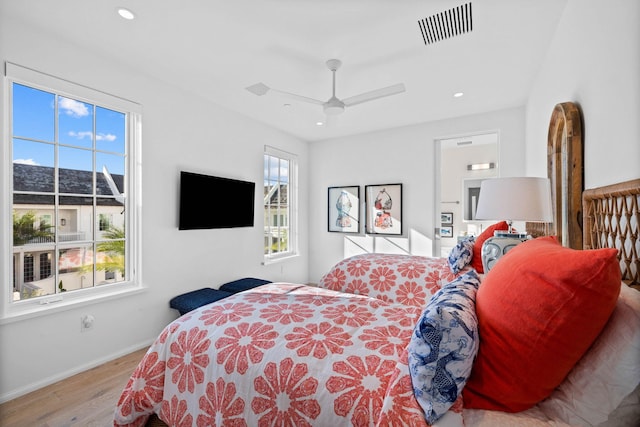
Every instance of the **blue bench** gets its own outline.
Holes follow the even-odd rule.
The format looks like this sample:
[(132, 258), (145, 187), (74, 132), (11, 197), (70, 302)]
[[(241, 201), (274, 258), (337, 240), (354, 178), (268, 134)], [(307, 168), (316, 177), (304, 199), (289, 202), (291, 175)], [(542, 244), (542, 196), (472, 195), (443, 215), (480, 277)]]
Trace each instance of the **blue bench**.
[(170, 307), (179, 311), (181, 316), (195, 309), (227, 297), (235, 293), (250, 289), (271, 282), (263, 279), (251, 278), (244, 278), (221, 285), (220, 289), (204, 288), (179, 295), (171, 299), (169, 303)]

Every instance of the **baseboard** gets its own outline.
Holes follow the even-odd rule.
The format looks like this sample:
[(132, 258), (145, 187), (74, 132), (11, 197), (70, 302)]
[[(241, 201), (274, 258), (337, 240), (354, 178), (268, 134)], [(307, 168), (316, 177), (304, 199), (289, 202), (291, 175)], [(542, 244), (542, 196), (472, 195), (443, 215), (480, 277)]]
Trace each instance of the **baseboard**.
[(0, 396), (0, 404), (4, 403), (60, 381), (68, 378), (116, 359), (144, 348), (148, 347), (154, 342), (154, 338), (135, 345), (127, 347), (119, 351), (92, 361), (88, 363), (60, 373), (37, 382), (29, 384), (25, 386)]

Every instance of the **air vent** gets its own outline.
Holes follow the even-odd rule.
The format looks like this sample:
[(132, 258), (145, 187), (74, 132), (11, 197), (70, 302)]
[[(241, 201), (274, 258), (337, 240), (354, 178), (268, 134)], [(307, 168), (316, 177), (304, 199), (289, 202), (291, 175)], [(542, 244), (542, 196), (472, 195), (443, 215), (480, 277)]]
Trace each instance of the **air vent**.
[(472, 31), (472, 6), (470, 2), (460, 6), (441, 12), (419, 20), (418, 22), (425, 45), (427, 45), (468, 32)]

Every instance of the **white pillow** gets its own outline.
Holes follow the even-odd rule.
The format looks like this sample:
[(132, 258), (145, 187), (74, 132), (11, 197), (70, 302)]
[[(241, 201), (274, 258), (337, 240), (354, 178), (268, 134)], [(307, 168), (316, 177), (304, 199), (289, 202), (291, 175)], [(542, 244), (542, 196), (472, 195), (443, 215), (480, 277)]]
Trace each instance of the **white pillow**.
[(546, 399), (538, 405), (549, 418), (561, 420), (569, 424), (584, 426), (596, 425), (607, 421), (608, 417), (620, 404), (640, 383), (640, 292), (622, 284), (621, 292), (614, 311), (605, 327), (592, 346), (568, 375), (560, 386)]

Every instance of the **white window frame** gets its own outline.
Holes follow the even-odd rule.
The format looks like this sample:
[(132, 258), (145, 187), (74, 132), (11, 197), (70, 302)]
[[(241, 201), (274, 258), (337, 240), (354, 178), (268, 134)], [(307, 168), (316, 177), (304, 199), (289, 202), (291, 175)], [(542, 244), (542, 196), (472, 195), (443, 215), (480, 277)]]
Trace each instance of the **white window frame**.
[[(2, 208), (0, 214), (0, 265), (2, 289), (0, 291), (0, 324), (65, 310), (78, 305), (93, 303), (98, 300), (121, 297), (142, 291), (141, 248), (141, 131), (142, 106), (137, 103), (6, 61), (5, 67), (2, 98), (3, 112), (0, 118), (0, 126), (3, 130), (0, 157), (1, 164), (0, 187), (2, 191)], [(127, 132), (128, 137), (126, 168), (127, 209), (125, 213), (128, 230), (128, 238), (126, 244), (127, 281), (64, 293), (17, 301), (13, 301), (13, 255), (12, 212), (13, 171), (12, 164), (12, 100), (11, 96), (13, 82), (24, 85), (123, 112), (128, 115)]]
[[(288, 197), (288, 227), (289, 231), (288, 242), (288, 250), (271, 254), (264, 254), (264, 265), (269, 264), (294, 257), (299, 256), (298, 245), (298, 160), (297, 155), (276, 148), (265, 144), (264, 155), (269, 155), (289, 161), (289, 185), (287, 197)], [(265, 218), (269, 223), (272, 218)], [(271, 225), (266, 222), (265, 227)], [(264, 232), (262, 241), (264, 241)]]

